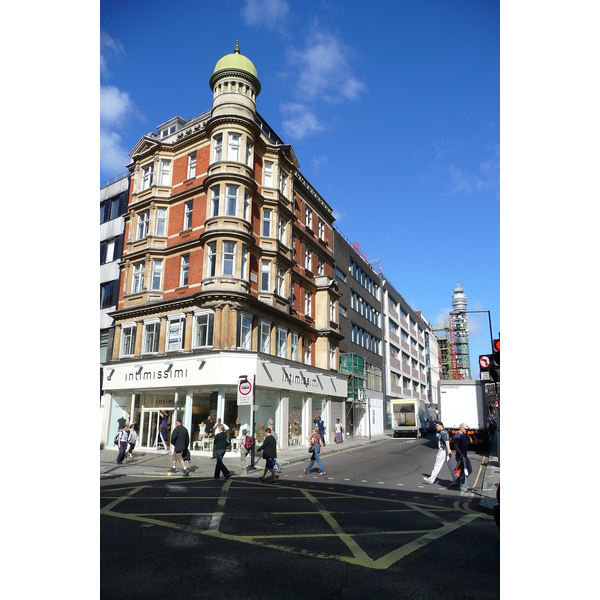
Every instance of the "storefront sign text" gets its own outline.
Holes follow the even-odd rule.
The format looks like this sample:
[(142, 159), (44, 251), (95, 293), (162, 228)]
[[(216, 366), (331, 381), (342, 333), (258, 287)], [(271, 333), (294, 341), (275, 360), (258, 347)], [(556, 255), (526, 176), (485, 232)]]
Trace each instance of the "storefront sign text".
[(165, 379), (182, 378), (187, 377), (187, 368), (185, 369), (168, 369), (156, 371), (147, 371), (132, 373), (125, 374), (125, 381), (140, 381), (160, 379)]
[(295, 384), (299, 385), (302, 384), (308, 387), (319, 387), (318, 384), (317, 379), (315, 378), (310, 379), (306, 377), (301, 373), (297, 375), (286, 374), (282, 369), (282, 381), (283, 381), (290, 385)]

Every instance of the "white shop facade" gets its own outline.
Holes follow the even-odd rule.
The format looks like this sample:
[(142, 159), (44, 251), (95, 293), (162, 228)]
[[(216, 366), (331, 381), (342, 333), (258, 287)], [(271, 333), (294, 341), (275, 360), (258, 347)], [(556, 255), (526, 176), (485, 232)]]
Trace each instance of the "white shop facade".
[[(333, 441), (335, 433), (333, 425), (338, 417), (344, 426), (345, 403), (347, 395), (347, 377), (337, 372), (318, 369), (304, 364), (260, 354), (221, 351), (217, 353), (176, 357), (157, 357), (153, 359), (105, 364), (103, 371), (103, 384), (104, 396), (102, 421), (101, 444), (110, 448), (120, 425), (126, 422), (135, 423), (138, 435), (137, 446), (149, 450), (160, 447), (159, 429), (161, 420), (166, 416), (168, 423), (167, 445), (176, 419), (180, 418), (190, 434), (192, 452), (203, 450), (207, 422), (213, 424), (220, 418), (230, 429), (230, 436), (235, 439), (243, 426), (249, 429), (252, 422), (254, 437), (260, 442), (267, 426), (274, 425), (282, 448), (294, 445), (305, 445), (315, 420), (319, 415), (325, 420), (327, 441)], [(238, 404), (240, 381), (250, 381), (252, 404)]]

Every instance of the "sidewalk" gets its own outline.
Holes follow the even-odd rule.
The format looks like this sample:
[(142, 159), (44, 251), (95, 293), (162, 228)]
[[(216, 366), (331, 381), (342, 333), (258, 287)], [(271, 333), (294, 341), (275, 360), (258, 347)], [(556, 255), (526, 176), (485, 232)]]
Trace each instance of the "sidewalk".
[(497, 501), (496, 494), (497, 487), (500, 481), (500, 470), (498, 446), (496, 441), (491, 445), (484, 477), (482, 482), (480, 507), (490, 511)]
[[(131, 474), (153, 477), (171, 477), (172, 456), (165, 450), (134, 449), (133, 460), (126, 459), (122, 465), (116, 465), (117, 448), (113, 447), (100, 450), (100, 475), (108, 478)], [(500, 472), (497, 443), (491, 445), (489, 456), (484, 458), (485, 471), (480, 489), (474, 490), (476, 497), (480, 495), (480, 508), (489, 513), (496, 502), (496, 491), (500, 478)], [(347, 437), (342, 444), (328, 443), (324, 450), (324, 459), (336, 453), (356, 450), (369, 444), (381, 442), (391, 439), (389, 434), (373, 435), (371, 439), (362, 437), (353, 438)], [(213, 476), (215, 463), (210, 452), (192, 451), (191, 463), (187, 463), (191, 476), (208, 478)], [(278, 462), (284, 469), (295, 463), (308, 463), (309, 459), (307, 446), (295, 446), (278, 453)], [(240, 455), (230, 450), (224, 457), (224, 464), (235, 474), (239, 474)], [(250, 467), (250, 457), (247, 462), (249, 474), (261, 474), (265, 464), (263, 460), (256, 460), (254, 469)], [(178, 462), (175, 477), (181, 477), (182, 471), (181, 466)]]
[[(171, 476), (172, 460), (171, 455), (166, 450), (134, 449), (132, 461), (126, 458), (122, 465), (116, 465), (117, 451), (116, 447), (100, 449), (100, 474), (105, 476), (112, 475), (122, 475), (125, 471), (130, 474), (149, 476)], [(391, 437), (386, 434), (373, 435), (371, 439), (364, 437), (347, 437), (341, 444), (328, 443), (324, 450), (325, 457), (341, 452), (357, 449), (369, 444), (387, 440)], [(214, 472), (215, 464), (212, 458), (212, 453), (203, 451), (191, 451), (191, 462), (187, 464), (191, 475), (202, 477), (212, 477)], [(283, 469), (294, 463), (307, 463), (310, 459), (307, 446), (292, 446), (278, 453), (278, 461)], [(232, 450), (227, 452), (224, 458), (225, 465), (235, 474), (239, 474), (240, 466), (240, 455)], [(263, 472), (265, 462), (256, 458), (254, 470), (248, 467), (249, 472)], [(182, 470), (178, 462), (176, 476), (181, 476)], [(246, 462), (250, 466), (250, 456)]]

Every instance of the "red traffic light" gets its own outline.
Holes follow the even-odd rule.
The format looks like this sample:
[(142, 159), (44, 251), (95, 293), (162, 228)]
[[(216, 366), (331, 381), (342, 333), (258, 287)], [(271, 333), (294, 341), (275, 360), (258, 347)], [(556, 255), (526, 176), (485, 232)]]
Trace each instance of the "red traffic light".
[(500, 339), (497, 339), (493, 340), (493, 351), (496, 352), (500, 352)]

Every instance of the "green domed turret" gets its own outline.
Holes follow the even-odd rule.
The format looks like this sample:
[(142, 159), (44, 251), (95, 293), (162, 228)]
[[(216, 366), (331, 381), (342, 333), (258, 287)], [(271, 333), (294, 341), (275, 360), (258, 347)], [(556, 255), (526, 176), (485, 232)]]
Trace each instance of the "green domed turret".
[(237, 40), (236, 45), (233, 53), (225, 55), (217, 63), (208, 83), (213, 90), (215, 81), (222, 73), (234, 71), (238, 71), (252, 77), (256, 90), (256, 95), (260, 93), (261, 86), (257, 75), (257, 71), (252, 62), (246, 57), (240, 54), (240, 49)]

